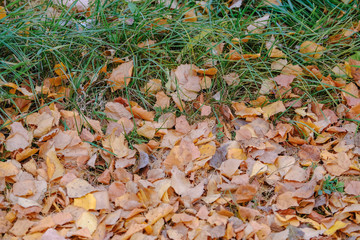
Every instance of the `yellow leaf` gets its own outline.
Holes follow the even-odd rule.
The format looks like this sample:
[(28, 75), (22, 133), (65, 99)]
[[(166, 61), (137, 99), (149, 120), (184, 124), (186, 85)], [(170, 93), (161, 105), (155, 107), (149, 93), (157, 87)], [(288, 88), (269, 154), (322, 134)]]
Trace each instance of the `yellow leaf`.
[(336, 221), (334, 225), (325, 231), (324, 234), (330, 236), (328, 235), (333, 235), (336, 231), (345, 227), (349, 224), (347, 223), (345, 223), (341, 221)]
[(266, 172), (268, 169), (267, 165), (264, 164), (259, 161), (256, 161), (254, 165), (253, 166), (250, 177), (257, 176), (255, 175), (260, 175)]
[(208, 144), (204, 144), (206, 145), (203, 145), (199, 147), (200, 155), (199, 159), (205, 159), (211, 157), (215, 154), (216, 150), (216, 147), (212, 145)]
[(96, 216), (87, 211), (85, 213), (84, 211), (78, 219), (77, 219), (75, 223), (78, 228), (87, 228), (91, 234), (96, 230), (97, 226), (97, 220)]
[(38, 152), (38, 149), (26, 148), (28, 149), (26, 149), (20, 153), (19, 152), (16, 156), (16, 160), (20, 162), (21, 161), (26, 159), (34, 154)]
[(316, 59), (319, 59), (323, 53), (323, 52), (326, 48), (314, 42), (309, 41), (305, 41), (305, 42), (301, 44), (300, 49), (300, 53), (305, 54), (310, 57), (312, 57)]
[(67, 68), (66, 67), (61, 61), (60, 63), (55, 65), (54, 68), (55, 73), (59, 76), (66, 75)]
[(4, 7), (0, 6), (0, 19), (2, 19), (6, 17), (6, 12)]
[(59, 159), (57, 158), (56, 153), (54, 150), (47, 151), (46, 158), (47, 169), (49, 180), (53, 180), (63, 176), (65, 172), (64, 168)]
[(247, 157), (243, 150), (244, 149), (236, 148), (231, 148), (230, 150), (229, 148), (227, 155), (227, 159), (233, 159), (246, 160)]
[(196, 22), (197, 20), (197, 18), (196, 13), (194, 9), (191, 9), (185, 13), (185, 19), (184, 17), (183, 22)]
[(96, 199), (93, 194), (90, 193), (84, 196), (79, 198), (75, 198), (74, 201), (74, 206), (81, 207), (87, 210), (94, 210), (96, 207)]
[(286, 110), (286, 109), (282, 101), (277, 101), (262, 108), (263, 112), (264, 119), (266, 120), (270, 118), (272, 116), (278, 113), (283, 112)]

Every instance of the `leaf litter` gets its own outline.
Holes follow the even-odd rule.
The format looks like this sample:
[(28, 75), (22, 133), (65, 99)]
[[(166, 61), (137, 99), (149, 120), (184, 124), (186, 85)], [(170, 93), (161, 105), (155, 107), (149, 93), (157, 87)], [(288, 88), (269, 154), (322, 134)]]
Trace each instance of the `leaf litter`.
[[(0, 136), (1, 145), (0, 178), (0, 232), (4, 239), (217, 239), (305, 239), (356, 238), (360, 236), (359, 220), (360, 170), (359, 162), (360, 146), (356, 123), (360, 116), (358, 54), (354, 54), (347, 62), (340, 64), (332, 70), (335, 74), (352, 80), (349, 84), (342, 78), (334, 80), (331, 75), (325, 76), (316, 65), (301, 66), (289, 63), (273, 35), (266, 44), (270, 58), (276, 58), (271, 64), (271, 68), (281, 74), (264, 80), (257, 99), (232, 102), (231, 106), (222, 105), (214, 109), (202, 94), (211, 87), (215, 78), (221, 74), (215, 65), (200, 67), (193, 64), (180, 64), (170, 71), (168, 82), (163, 86), (160, 79), (150, 79), (141, 90), (157, 99), (155, 106), (165, 110), (174, 105), (181, 111), (192, 107), (199, 111), (200, 120), (189, 123), (185, 114), (163, 113), (159, 116), (149, 107), (142, 107), (142, 103), (119, 97), (104, 103), (105, 119), (99, 120), (84, 116), (76, 110), (64, 110), (60, 103), (45, 105), (37, 111), (8, 121)], [(45, 79), (42, 91), (38, 85), (33, 94), (24, 86), (1, 82), (1, 86), (32, 102), (35, 94), (47, 94), (49, 98), (65, 96), (69, 90), (65, 87), (72, 74), (62, 62), (53, 66), (56, 77)], [(328, 85), (345, 89), (338, 94), (341, 103), (335, 110), (322, 104), (292, 100), (300, 97), (294, 86), (304, 78), (322, 80), (317, 89), (324, 89)], [(109, 73), (103, 69), (112, 92), (129, 88), (136, 66), (133, 60), (112, 59), (112, 63), (119, 64)], [(311, 41), (304, 41), (297, 52), (310, 62), (326, 54), (326, 47)], [(232, 41), (245, 44), (253, 35), (263, 33), (269, 23), (270, 13), (249, 23), (245, 39)], [(224, 57), (232, 61), (256, 61), (262, 57), (260, 53), (244, 54), (230, 47)], [(240, 77), (236, 72), (221, 76), (228, 86), (240, 84)], [(184, 17), (183, 22), (196, 22), (199, 16), (194, 9), (189, 9)], [(146, 140), (135, 145), (129, 140), (129, 134), (135, 132)], [(138, 44), (140, 48), (149, 49), (156, 46), (156, 41), (149, 39)], [(221, 55), (224, 50), (224, 43), (214, 43), (213, 55)], [(80, 13), (88, 8), (88, 1), (78, 1), (74, 6)], [(231, 1), (230, 9), (242, 7), (243, 1)], [(268, 1), (268, 5), (280, 5), (282, 1)], [(70, 6), (75, 2), (70, 0), (60, 4)], [(295, 112), (290, 116), (285, 114), (291, 107)], [(177, 7), (175, 2), (165, 2), (173, 8)], [(1, 19), (7, 15), (0, 8)], [(110, 51), (106, 55), (111, 59), (114, 54)], [(30, 108), (23, 108), (24, 114)]]

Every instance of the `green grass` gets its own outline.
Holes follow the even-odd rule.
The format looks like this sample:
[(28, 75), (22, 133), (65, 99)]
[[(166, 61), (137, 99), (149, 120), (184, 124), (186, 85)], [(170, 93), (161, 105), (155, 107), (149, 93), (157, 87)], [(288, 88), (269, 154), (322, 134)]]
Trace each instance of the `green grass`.
[[(148, 110), (154, 110), (155, 97), (150, 94), (144, 94), (141, 89), (147, 81), (153, 78), (161, 79), (163, 87), (169, 78), (169, 72), (181, 64), (190, 63), (201, 68), (208, 59), (216, 60), (218, 72), (211, 88), (204, 91), (207, 101), (216, 102), (209, 97), (221, 90), (221, 103), (230, 104), (231, 102), (257, 98), (263, 79), (277, 76), (280, 72), (271, 70), (271, 62), (275, 60), (268, 57), (269, 52), (264, 45), (273, 35), (287, 57), (288, 62), (302, 66), (317, 65), (324, 75), (333, 74), (330, 70), (360, 49), (359, 38), (354, 38), (351, 42), (327, 43), (329, 36), (340, 33), (343, 28), (347, 29), (360, 20), (359, 8), (336, 0), (283, 0), (282, 6), (268, 6), (257, 0), (246, 1), (240, 9), (229, 10), (225, 1), (208, 1), (212, 8), (207, 15), (194, 1), (184, 1), (184, 5), (177, 10), (172, 10), (156, 1), (146, 0), (139, 2), (96, 0), (91, 7), (91, 16), (87, 17), (82, 13), (77, 13), (64, 7), (51, 5), (50, 1), (32, 6), (26, 1), (16, 0), (7, 4), (8, 16), (0, 21), (0, 80), (28, 86), (34, 91), (35, 86), (41, 86), (45, 77), (54, 77), (53, 66), (61, 61), (74, 75), (66, 86), (71, 89), (69, 98), (61, 99), (49, 99), (45, 96), (38, 95), (35, 99), (30, 111), (37, 111), (42, 105), (42, 101), (47, 104), (53, 101), (61, 103), (65, 109), (76, 109), (83, 114), (93, 118), (104, 119), (103, 111), (105, 103), (119, 96), (135, 101)], [(107, 49), (114, 49), (116, 57), (133, 59), (135, 64), (132, 81), (124, 90), (111, 92), (104, 75), (98, 73), (106, 62), (106, 57), (101, 54)], [(325, 104), (330, 107), (336, 107), (342, 99), (336, 97), (341, 90), (332, 87), (317, 91), (320, 80), (304, 76), (291, 85), (304, 91), (303, 101), (309, 100)], [(262, 58), (248, 61), (229, 61), (224, 54), (218, 56), (209, 54), (211, 43), (225, 43), (224, 53), (231, 47), (243, 53), (261, 53)], [(15, 96), (9, 93), (9, 87), (0, 87), (0, 113), (1, 129), (6, 125), (6, 121), (21, 114), (17, 108), (14, 112), (6, 111), (6, 108), (13, 107)], [(234, 38), (244, 39), (247, 26), (267, 13), (271, 16), (270, 22), (263, 33), (252, 35), (250, 41), (239, 46), (230, 41)], [(306, 40), (313, 41), (325, 46), (326, 50), (320, 59), (305, 61), (305, 56), (299, 53), (298, 46)], [(221, 76), (235, 71), (240, 77), (240, 84), (228, 87)], [(198, 10), (198, 22), (182, 22), (184, 15), (189, 8)], [(156, 40), (155, 47), (150, 50), (137, 47), (138, 43), (149, 39)], [(167, 17), (168, 25), (150, 26), (160, 17)], [(191, 119), (195, 119), (198, 114), (193, 108), (186, 108), (185, 114)], [(59, 15), (55, 18), (46, 16), (44, 12), (49, 11), (52, 6)], [(81, 26), (87, 19), (92, 21), (91, 27), (80, 30)], [(90, 81), (90, 86), (84, 91), (80, 90)], [(180, 111), (172, 104), (171, 111)], [(273, 96), (269, 96), (271, 101), (276, 101)], [(286, 102), (293, 99), (281, 99)], [(111, 64), (107, 69), (111, 71)]]

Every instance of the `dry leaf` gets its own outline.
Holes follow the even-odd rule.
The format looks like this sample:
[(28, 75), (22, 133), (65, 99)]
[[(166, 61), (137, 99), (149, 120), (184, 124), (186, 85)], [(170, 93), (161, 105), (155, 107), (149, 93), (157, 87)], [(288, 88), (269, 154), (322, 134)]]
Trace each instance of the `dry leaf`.
[(316, 58), (314, 59), (319, 59), (323, 53), (326, 48), (314, 42), (308, 41), (304, 41), (300, 46), (300, 53), (304, 54), (309, 57)]
[(290, 85), (296, 77), (297, 76), (291, 75), (282, 75), (282, 74), (272, 79), (278, 84), (278, 85), (286, 88), (290, 88)]
[(237, 203), (244, 203), (252, 200), (255, 195), (256, 195), (257, 189), (256, 187), (250, 184), (245, 184), (247, 185), (240, 185), (237, 189), (235, 193), (235, 198)]
[(133, 67), (134, 67), (133, 61), (128, 61), (130, 62), (123, 63), (113, 70), (110, 76), (108, 83), (111, 87), (112, 91), (115, 91), (119, 89), (122, 89), (129, 84), (132, 76)]
[(200, 82), (201, 78), (196, 74), (195, 70), (196, 70), (200, 69), (195, 66), (195, 65), (186, 64), (184, 65), (180, 65), (174, 72), (175, 76), (177, 80), (177, 87), (179, 95), (182, 100), (189, 101), (193, 100), (197, 97), (197, 93), (201, 90)]
[(73, 198), (78, 198), (84, 196), (89, 193), (95, 191), (95, 188), (91, 186), (88, 182), (82, 179), (78, 178), (77, 178), (66, 184), (66, 186), (68, 197)]
[[(81, 12), (86, 11), (89, 7), (89, 1), (87, 0), (77, 0), (79, 1), (73, 0), (54, 0), (54, 3), (61, 5), (64, 5), (68, 7), (68, 8), (74, 5), (74, 7), (77, 11)], [(74, 4), (75, 2), (75, 6)]]
[(355, 60), (352, 58), (349, 59), (349, 64), (351, 68), (351, 74), (355, 82), (359, 85), (360, 81), (360, 62), (359, 60)]
[(162, 91), (156, 93), (156, 102), (154, 106), (155, 107), (160, 107), (161, 109), (165, 109), (169, 107), (170, 107), (170, 98)]
[(136, 103), (135, 102), (131, 102), (131, 108), (130, 106), (126, 107), (127, 110), (132, 113), (135, 117), (148, 121), (153, 121), (155, 116), (155, 113), (151, 111), (148, 111), (141, 107)]
[(7, 138), (5, 142), (5, 146), (6, 150), (11, 152), (17, 150), (21, 149), (25, 149), (31, 145), (32, 138), (33, 138), (31, 133), (26, 130), (22, 125), (22, 124), (18, 122), (15, 122), (10, 125), (11, 129), (10, 135)]
[(18, 174), (19, 173), (19, 169), (10, 161), (4, 162), (0, 161), (0, 178), (8, 177), (10, 176), (14, 176)]
[(98, 224), (97, 219), (95, 215), (87, 211), (84, 211), (80, 216), (75, 222), (77, 227), (79, 228), (88, 229), (91, 235), (96, 229)]
[(351, 181), (346, 184), (345, 185), (345, 189), (344, 189), (346, 193), (352, 195), (356, 195), (356, 196), (360, 195), (360, 181)]
[(183, 23), (184, 22), (195, 22), (197, 21), (197, 17), (196, 14), (195, 9), (191, 9), (187, 11), (184, 15)]
[(0, 20), (6, 17), (6, 12), (4, 7), (2, 6), (0, 6)]
[(286, 109), (282, 101), (279, 101), (272, 103), (262, 108), (263, 114), (265, 120), (269, 119), (270, 117), (278, 113), (283, 112), (286, 110)]
[(236, 73), (229, 73), (231, 74), (224, 75), (223, 78), (227, 84), (231, 86), (232, 85), (236, 85), (240, 83), (239, 75)]

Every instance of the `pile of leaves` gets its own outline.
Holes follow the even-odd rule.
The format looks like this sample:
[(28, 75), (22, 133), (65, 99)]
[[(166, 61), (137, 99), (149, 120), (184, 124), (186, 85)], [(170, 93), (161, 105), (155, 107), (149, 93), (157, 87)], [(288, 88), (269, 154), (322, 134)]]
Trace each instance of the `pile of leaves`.
[[(125, 96), (116, 97), (106, 102), (103, 109), (104, 119), (95, 119), (63, 104), (70, 90), (72, 73), (60, 62), (54, 66), (54, 77), (45, 79), (40, 87), (1, 81), (1, 87), (14, 96), (2, 111), (13, 118), (0, 121), (3, 127), (0, 132), (0, 231), (3, 239), (114, 239), (250, 239), (323, 239), (360, 237), (360, 187), (359, 174), (360, 138), (357, 134), (360, 115), (359, 83), (360, 79), (360, 60), (357, 53), (333, 69), (336, 79), (324, 75), (316, 65), (299, 66), (288, 62), (284, 53), (276, 47), (276, 40), (270, 39), (267, 45), (273, 60), (270, 68), (279, 75), (263, 80), (258, 98), (225, 104), (218, 102), (220, 91), (207, 100), (204, 93), (212, 84), (218, 72), (216, 66), (199, 67), (192, 64), (180, 64), (170, 71), (169, 80), (164, 86), (159, 79), (150, 79), (143, 88), (144, 92), (155, 95), (156, 101), (154, 108), (165, 110), (174, 105), (179, 111), (164, 111), (160, 115)], [(101, 71), (113, 93), (128, 88), (134, 69), (134, 61), (128, 58), (110, 58)], [(337, 88), (333, 96), (342, 102), (333, 108), (305, 99), (303, 90), (291, 86), (305, 80), (320, 79), (317, 89)], [(214, 43), (214, 53), (233, 61), (256, 61), (261, 54), (242, 54), (234, 49), (224, 49), (224, 44)], [(314, 42), (305, 41), (298, 50), (310, 60), (320, 58), (326, 48)], [(266, 15), (248, 26), (248, 33), (256, 34), (264, 30), (270, 15)], [(235, 72), (221, 77), (229, 85), (235, 84), (239, 77)], [(190, 121), (184, 113), (190, 109), (196, 112), (196, 121)], [(154, 41), (150, 39), (138, 45), (149, 49)], [(34, 110), (32, 106), (42, 97), (47, 100)], [(134, 135), (142, 139), (142, 143), (134, 142)], [(351, 31), (357, 34), (360, 25), (356, 25)], [(345, 31), (341, 37), (353, 38)], [(245, 44), (247, 39), (232, 39)], [(23, 114), (14, 115), (17, 110)]]

